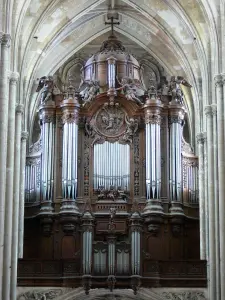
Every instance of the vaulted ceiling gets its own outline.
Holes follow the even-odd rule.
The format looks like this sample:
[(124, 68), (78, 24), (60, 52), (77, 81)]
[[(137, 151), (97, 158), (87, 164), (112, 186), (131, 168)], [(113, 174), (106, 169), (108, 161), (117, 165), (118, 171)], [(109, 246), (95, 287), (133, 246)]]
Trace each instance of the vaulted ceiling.
[(34, 83), (37, 78), (44, 75), (52, 74), (77, 52), (87, 57), (100, 47), (101, 42), (107, 37), (110, 26), (105, 24), (109, 8), (114, 9), (119, 17), (120, 25), (115, 25), (115, 31), (128, 50), (140, 59), (150, 55), (162, 66), (167, 74), (184, 76), (193, 86), (191, 97), (195, 99), (195, 111), (201, 110), (199, 102), (202, 95), (201, 82), (208, 82), (209, 64), (212, 53), (211, 46), (216, 38), (216, 34), (214, 26), (214, 19), (216, 14), (215, 1), (202, 0), (110, 0), (14, 0), (12, 32), (14, 33), (13, 44), (14, 55), (13, 66), (21, 74), (21, 86), (25, 87), (24, 101), (29, 101)]

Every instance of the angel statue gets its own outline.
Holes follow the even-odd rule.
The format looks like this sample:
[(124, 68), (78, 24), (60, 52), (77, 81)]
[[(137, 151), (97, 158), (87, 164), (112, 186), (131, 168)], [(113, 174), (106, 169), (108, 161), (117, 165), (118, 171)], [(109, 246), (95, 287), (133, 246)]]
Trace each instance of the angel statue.
[(128, 118), (126, 115), (125, 119), (125, 123), (126, 121), (127, 127), (125, 133), (123, 136), (121, 141), (122, 143), (125, 142), (125, 143), (128, 142), (131, 144), (133, 140), (133, 137), (136, 132), (138, 128), (138, 120), (133, 118)]
[(191, 87), (191, 86), (183, 77), (179, 76), (176, 77), (172, 75), (171, 80), (169, 83), (169, 92), (171, 93), (172, 97), (172, 101), (179, 102), (181, 104), (183, 104), (183, 93), (181, 88), (180, 85), (185, 85), (183, 86)]
[(121, 83), (117, 77), (117, 80), (121, 87), (120, 87), (115, 90), (123, 90), (127, 99), (128, 100), (136, 102), (141, 105), (143, 104), (141, 100), (137, 97), (140, 97), (144, 95), (144, 89), (139, 81), (125, 77), (127, 78), (122, 78)]
[(94, 80), (85, 80), (83, 76), (82, 77), (81, 82), (79, 87), (80, 93), (79, 93), (83, 99), (85, 105), (93, 100), (99, 90), (100, 86), (98, 81)]
[(36, 92), (42, 91), (41, 92), (41, 104), (43, 104), (50, 100), (53, 101), (52, 96), (55, 95), (61, 94), (61, 92), (60, 90), (54, 82), (53, 77), (51, 76), (44, 76), (39, 79), (39, 81), (38, 86), (36, 90)]

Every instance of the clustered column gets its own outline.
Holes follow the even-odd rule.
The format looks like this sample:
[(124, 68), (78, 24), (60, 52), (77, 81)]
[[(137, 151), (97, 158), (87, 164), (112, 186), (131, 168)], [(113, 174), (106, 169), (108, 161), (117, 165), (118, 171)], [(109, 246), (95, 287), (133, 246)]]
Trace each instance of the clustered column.
[(206, 147), (206, 133), (199, 133), (197, 136), (198, 149), (199, 159), (199, 204), (200, 224), (200, 257), (203, 261), (207, 259), (207, 253), (206, 249), (207, 245), (207, 235), (208, 235), (206, 223), (208, 222), (206, 213), (207, 211), (207, 206), (206, 208), (207, 203), (205, 195), (205, 188), (206, 188), (204, 172), (205, 174), (205, 164), (204, 147)]
[(209, 218), (208, 216), (209, 228), (209, 255), (208, 259), (209, 267), (209, 299), (216, 299), (216, 252), (215, 241), (216, 243), (215, 234), (215, 204), (214, 183), (215, 185), (214, 176), (214, 160), (213, 137), (213, 115), (212, 106), (210, 105), (205, 107), (205, 112), (207, 119), (207, 147), (208, 169), (208, 180), (207, 184), (208, 194), (208, 210)]
[(224, 150), (225, 146), (225, 119), (224, 121), (225, 113), (225, 107), (224, 103), (225, 93), (225, 74), (215, 76), (216, 95), (217, 103), (217, 136), (218, 158), (218, 196), (219, 194), (218, 214), (215, 219), (218, 220), (219, 226), (219, 243), (220, 249), (219, 253), (220, 269), (220, 285), (219, 283), (220, 290), (216, 292), (223, 300), (225, 297), (225, 271), (224, 273), (225, 265), (225, 238), (224, 234), (225, 222), (225, 200), (224, 202), (225, 196), (225, 154)]
[(23, 258), (23, 249), (24, 231), (24, 200), (25, 194), (24, 196), (25, 186), (25, 175), (26, 155), (26, 144), (28, 137), (28, 133), (24, 131), (22, 131), (21, 136), (21, 148), (20, 161), (20, 178), (19, 197), (19, 219), (18, 238), (18, 258)]
[(11, 242), (18, 236), (18, 232), (14, 232), (15, 223), (18, 221), (18, 211), (15, 216), (15, 207), (14, 207), (17, 202), (15, 198), (15, 191), (17, 187), (15, 179), (18, 169), (14, 161), (16, 159), (17, 133), (21, 134), (21, 120), (23, 111), (23, 107), (20, 105), (16, 106), (16, 93), (17, 81), (20, 76), (16, 73), (12, 73), (10, 77), (9, 92), (8, 130), (7, 153), (6, 185), (6, 192), (5, 196), (6, 200), (5, 207), (5, 224), (3, 266), (3, 298), (10, 298), (10, 287), (16, 287), (16, 278), (11, 279), (11, 270), (14, 271), (15, 264), (12, 265), (11, 259), (13, 258), (12, 253), (12, 248), (14, 248), (14, 244)]
[(50, 100), (46, 103), (40, 106), (39, 110), (41, 125), (41, 132), (43, 147), (42, 151), (41, 186), (41, 210), (42, 214), (47, 214), (52, 211), (53, 192), (54, 184), (54, 161), (55, 139), (55, 102)]
[(16, 116), (16, 120), (15, 125), (16, 123), (15, 136), (15, 146), (14, 169), (14, 184), (13, 207), (13, 214), (12, 239), (13, 243), (12, 244), (11, 273), (11, 295), (10, 299), (16, 300), (17, 272), (18, 249), (18, 243), (19, 221), (19, 213), (20, 191), (20, 181), (21, 159), (21, 142), (22, 122), (22, 118), (24, 109), (22, 105), (17, 105)]
[(0, 152), (0, 209), (0, 226), (1, 230), (0, 235), (0, 264), (1, 262), (0, 269), (0, 296), (2, 293), (2, 289), (3, 285), (2, 281), (3, 275), (3, 249), (2, 245), (4, 245), (4, 238), (5, 206), (6, 179), (6, 170), (7, 148), (7, 144), (8, 110), (9, 98), (8, 89), (9, 85), (8, 83), (9, 61), (9, 55), (10, 39), (11, 41), (10, 35), (6, 34), (0, 33), (0, 101), (1, 105), (0, 106), (0, 139), (1, 143)]
[(160, 132), (161, 128), (161, 113), (163, 106), (160, 100), (152, 99), (147, 99), (146, 103), (144, 107), (145, 117), (145, 125), (146, 147), (146, 193), (147, 203), (144, 211), (144, 215), (153, 213), (156, 214), (162, 214), (163, 211), (161, 203), (161, 141), (161, 136)]

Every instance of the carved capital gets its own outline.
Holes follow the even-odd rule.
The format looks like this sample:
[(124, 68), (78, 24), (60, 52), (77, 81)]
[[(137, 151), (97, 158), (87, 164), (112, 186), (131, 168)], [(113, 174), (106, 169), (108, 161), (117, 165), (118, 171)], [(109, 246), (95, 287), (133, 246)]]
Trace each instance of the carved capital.
[(73, 123), (78, 124), (79, 120), (79, 115), (78, 111), (73, 111), (75, 112), (65, 112), (62, 116), (62, 122), (63, 124), (68, 123)]
[(156, 124), (161, 125), (161, 116), (153, 113), (147, 113), (149, 114), (145, 115), (145, 124)]
[(169, 116), (168, 121), (169, 121), (169, 125), (174, 124), (172, 123), (177, 123), (181, 125), (185, 124), (184, 123), (184, 119), (182, 114), (181, 116), (179, 115), (171, 115), (173, 116)]
[(3, 46), (8, 48), (9, 47), (10, 47), (11, 38), (10, 34), (1, 34), (0, 37), (0, 44)]
[(213, 116), (213, 112), (212, 107), (211, 105), (209, 105), (205, 106), (205, 109), (204, 109), (206, 117), (212, 117)]
[(10, 77), (9, 75), (10, 84), (12, 85), (16, 85), (18, 81), (19, 77), (19, 73), (17, 72), (11, 72)]
[(42, 115), (41, 120), (41, 125), (45, 124), (46, 123), (55, 123), (55, 115), (51, 114), (44, 114), (46, 115)]
[(212, 109), (212, 115), (215, 116), (217, 115), (217, 105), (215, 104), (213, 104), (211, 105)]
[(22, 141), (26, 141), (27, 140), (29, 135), (28, 132), (24, 131), (22, 131), (21, 134), (21, 139)]
[(197, 143), (200, 144), (204, 144), (206, 141), (206, 132), (202, 132), (198, 134), (197, 133), (196, 140), (197, 138)]
[(222, 75), (220, 74), (219, 74), (215, 76), (214, 79), (216, 87), (219, 86), (223, 86), (223, 83), (224, 79)]
[(17, 104), (16, 109), (16, 113), (19, 114), (23, 114), (24, 110), (24, 108), (23, 104)]

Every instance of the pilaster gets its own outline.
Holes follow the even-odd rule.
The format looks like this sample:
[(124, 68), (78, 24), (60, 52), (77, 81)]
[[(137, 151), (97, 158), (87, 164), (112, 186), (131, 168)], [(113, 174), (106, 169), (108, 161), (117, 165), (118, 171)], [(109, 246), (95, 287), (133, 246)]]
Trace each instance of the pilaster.
[(21, 165), (20, 163), (21, 145), (22, 119), (24, 110), (24, 105), (18, 104), (16, 108), (16, 119), (15, 126), (16, 124), (15, 133), (15, 147), (14, 152), (15, 150), (14, 163), (14, 177), (13, 200), (13, 204), (12, 227), (12, 240), (13, 242), (11, 246), (12, 247), (11, 254), (12, 255), (11, 260), (11, 282), (10, 299), (16, 300), (17, 273), (18, 246), (18, 239), (19, 211), (20, 189), (20, 171)]
[(204, 159), (204, 148), (206, 145), (206, 133), (204, 132), (200, 132), (196, 137), (198, 145), (199, 161), (199, 209), (200, 229), (200, 257), (203, 261), (207, 259), (206, 249), (207, 245), (207, 234), (208, 236), (206, 223), (207, 221), (206, 208), (205, 203), (206, 205), (205, 189), (206, 187), (204, 174), (205, 170)]
[(23, 258), (23, 248), (24, 230), (24, 203), (25, 191), (24, 193), (25, 187), (25, 174), (26, 154), (26, 145), (28, 137), (28, 132), (22, 130), (21, 135), (21, 145), (20, 164), (20, 184), (19, 203), (19, 220), (18, 239), (18, 258)]
[(216, 210), (216, 220), (218, 220), (219, 226), (219, 247), (220, 247), (219, 251), (220, 271), (219, 296), (215, 299), (221, 299), (225, 298), (225, 275), (224, 271), (225, 265), (225, 238), (224, 236), (225, 220), (224, 216), (225, 212), (225, 204), (224, 200), (225, 196), (225, 155), (224, 151), (225, 147), (225, 132), (224, 128), (225, 124), (224, 120), (225, 112), (224, 113), (225, 107), (224, 103), (225, 91), (225, 84), (224, 86), (225, 78), (225, 74), (221, 75), (220, 74), (215, 76), (214, 80), (215, 80), (216, 93), (217, 111), (217, 138), (218, 160), (218, 206)]

